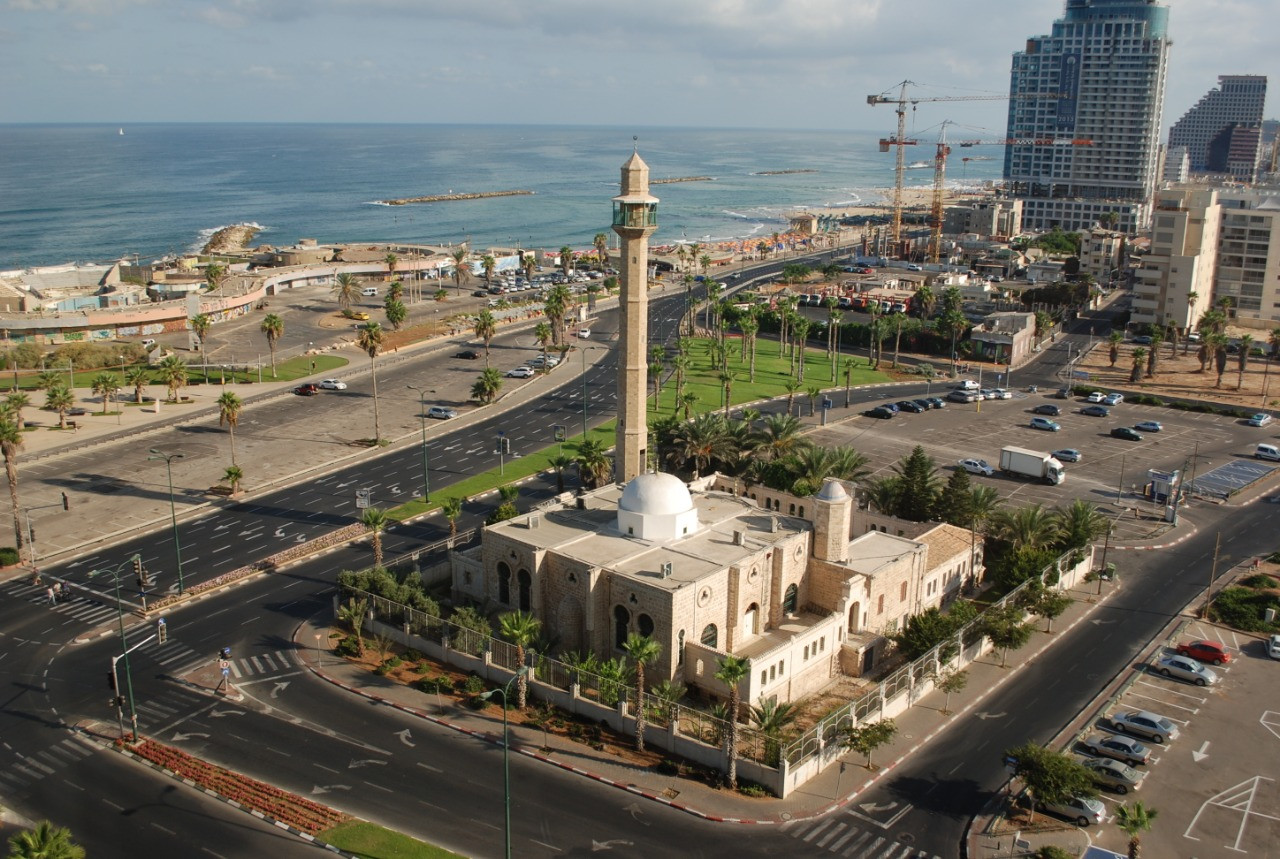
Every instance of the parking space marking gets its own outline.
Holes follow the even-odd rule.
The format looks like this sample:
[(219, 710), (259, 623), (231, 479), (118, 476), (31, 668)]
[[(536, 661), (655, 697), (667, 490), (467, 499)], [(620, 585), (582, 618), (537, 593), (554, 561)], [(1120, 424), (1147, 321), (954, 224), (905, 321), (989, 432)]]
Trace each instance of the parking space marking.
[(1255, 776), (1206, 800), (1201, 806), (1184, 833), (1184, 838), (1191, 840), (1201, 840), (1191, 834), (1204, 811), (1210, 806), (1241, 812), (1241, 818), (1234, 845), (1223, 845), (1228, 849), (1242, 853), (1249, 852), (1240, 848), (1250, 815), (1280, 822), (1280, 818), (1253, 810), (1253, 804), (1261, 781), (1275, 781), (1263, 776)]
[(1266, 710), (1260, 718), (1260, 723), (1270, 732), (1280, 740), (1280, 712), (1276, 711)]
[[(1199, 712), (1198, 708), (1193, 708), (1167, 702), (1160, 698), (1154, 696), (1131, 692), (1134, 697), (1141, 698), (1155, 702), (1163, 707), (1171, 707), (1190, 712), (1191, 715), (1195, 715)], [(1165, 716), (1171, 721), (1185, 726), (1189, 723), (1190, 719), (1180, 719), (1173, 717)]]
[[(1203, 704), (1208, 700), (1207, 697), (1200, 697), (1189, 692), (1184, 692), (1177, 688), (1170, 688), (1163, 683), (1144, 680), (1139, 680), (1141, 684), (1164, 690), (1170, 694), (1189, 699), (1199, 704)], [(1157, 673), (1149, 671), (1146, 676), (1157, 678), (1162, 680), (1166, 679), (1175, 683), (1180, 682), (1169, 678), (1164, 678)]]

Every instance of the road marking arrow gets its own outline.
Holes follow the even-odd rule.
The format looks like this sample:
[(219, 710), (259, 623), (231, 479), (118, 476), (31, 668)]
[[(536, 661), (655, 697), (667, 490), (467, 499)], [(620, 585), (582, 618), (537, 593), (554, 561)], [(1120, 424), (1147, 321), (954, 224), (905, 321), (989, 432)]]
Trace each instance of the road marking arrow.
[(349, 763), (348, 768), (360, 768), (369, 765), (386, 765), (388, 761), (375, 759), (366, 759), (364, 760), (354, 760)]
[(347, 785), (336, 785), (320, 786), (318, 785), (312, 788), (311, 795), (319, 795), (326, 794), (334, 790), (349, 790), (352, 788)]
[(994, 719), (999, 719), (1004, 717), (1008, 714), (1006, 712), (996, 713), (991, 713), (984, 711), (975, 713), (975, 717), (983, 720)]
[(218, 718), (227, 716), (228, 715), (244, 715), (245, 711), (238, 711), (232, 710), (224, 711), (213, 709), (209, 713), (210, 717)]
[(351, 481), (338, 484), (333, 488), (337, 489), (342, 489), (352, 485), (354, 485), (355, 481)]
[(410, 747), (415, 747), (414, 743), (410, 741), (411, 732), (409, 728), (396, 733), (396, 734), (404, 744)]
[(1199, 750), (1193, 750), (1192, 752), (1193, 760), (1198, 763), (1208, 757), (1207, 750), (1211, 742), (1205, 740)]
[(289, 680), (283, 682), (279, 682), (275, 684), (270, 695), (271, 699), (277, 699), (280, 693), (286, 689), (290, 684)]
[(175, 731), (173, 738), (173, 742), (181, 742), (194, 737), (209, 738), (210, 735), (206, 733), (194, 733), (186, 734)]
[(1115, 622), (1111, 620), (1106, 620), (1094, 619), (1089, 622), (1096, 626), (1107, 625)]
[(873, 802), (862, 804), (859, 807), (869, 814), (881, 812), (889, 811), (897, 807), (898, 803), (896, 801), (892, 801), (882, 806)]
[(630, 813), (633, 819), (643, 823), (647, 826), (652, 824), (640, 820), (640, 816), (643, 812), (642, 808), (637, 803), (633, 803), (623, 808), (623, 810)]
[(606, 850), (611, 850), (614, 845), (633, 846), (634, 842), (619, 839), (611, 840), (603, 842), (599, 842), (592, 839), (592, 852), (596, 852)]

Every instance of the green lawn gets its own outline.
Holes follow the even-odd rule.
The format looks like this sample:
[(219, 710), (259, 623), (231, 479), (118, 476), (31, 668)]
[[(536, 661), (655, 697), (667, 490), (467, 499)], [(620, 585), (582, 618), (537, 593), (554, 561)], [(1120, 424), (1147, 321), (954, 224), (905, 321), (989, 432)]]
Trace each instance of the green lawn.
[[(345, 366), (349, 363), (348, 359), (334, 355), (319, 355), (314, 357), (300, 356), (277, 363), (276, 377), (272, 376), (269, 363), (264, 364), (261, 376), (261, 382), (282, 381), (292, 381), (312, 375), (312, 364), (316, 365), (313, 373), (319, 375)], [(124, 385), (120, 366), (74, 372), (74, 389), (91, 389), (94, 378), (103, 372), (113, 374), (121, 384), (121, 396), (127, 396), (132, 389)], [(43, 395), (36, 390), (37, 374), (32, 371), (10, 371), (10, 389), (15, 382), (17, 387), (32, 396), (34, 404)], [(227, 382), (259, 382), (258, 370), (255, 366), (251, 371), (223, 372), (216, 368), (209, 368), (209, 383), (220, 383), (224, 377)], [(194, 369), (188, 374), (192, 384), (204, 382), (204, 372), (200, 369)], [(64, 372), (61, 377), (65, 380), (72, 378), (72, 374)], [(126, 365), (125, 370), (132, 370), (136, 365)]]
[(463, 859), (460, 855), (436, 846), (422, 842), (399, 833), (371, 823), (360, 821), (352, 821), (321, 833), (318, 837), (323, 841), (345, 852), (369, 859)]

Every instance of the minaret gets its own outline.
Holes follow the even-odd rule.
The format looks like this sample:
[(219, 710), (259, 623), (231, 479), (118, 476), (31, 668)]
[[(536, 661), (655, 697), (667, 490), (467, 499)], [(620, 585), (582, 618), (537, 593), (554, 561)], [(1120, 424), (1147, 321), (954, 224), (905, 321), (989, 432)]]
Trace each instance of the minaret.
[(650, 196), (648, 186), (649, 169), (636, 151), (621, 169), (621, 194), (613, 199), (613, 230), (620, 236), (621, 310), (620, 354), (618, 382), (618, 419), (616, 432), (615, 481), (625, 483), (645, 472), (647, 439), (646, 410), (648, 349), (647, 334), (648, 238), (657, 229), (656, 212), (657, 198)]

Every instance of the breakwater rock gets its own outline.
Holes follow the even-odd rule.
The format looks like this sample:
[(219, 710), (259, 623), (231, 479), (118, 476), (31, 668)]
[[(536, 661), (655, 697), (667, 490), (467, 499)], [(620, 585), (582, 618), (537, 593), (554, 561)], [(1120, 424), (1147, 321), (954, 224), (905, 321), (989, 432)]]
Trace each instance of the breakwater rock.
[(651, 180), (650, 184), (655, 185), (670, 184), (686, 182), (714, 181), (714, 177), (706, 176), (691, 176), (689, 177), (680, 177), (662, 178)]
[(785, 169), (781, 170), (759, 171), (754, 174), (763, 176), (772, 175), (785, 175), (794, 174), (817, 173), (817, 169)]
[(238, 224), (221, 228), (213, 234), (203, 248), (202, 253), (206, 254), (227, 253), (234, 253), (246, 249), (257, 233), (259, 229), (258, 225), (248, 224)]
[(435, 195), (383, 200), (377, 202), (386, 205), (397, 206), (420, 203), (429, 203), (450, 201), (483, 199), (487, 198), (513, 196), (531, 195), (535, 192), (528, 190), (504, 190), (498, 191)]

